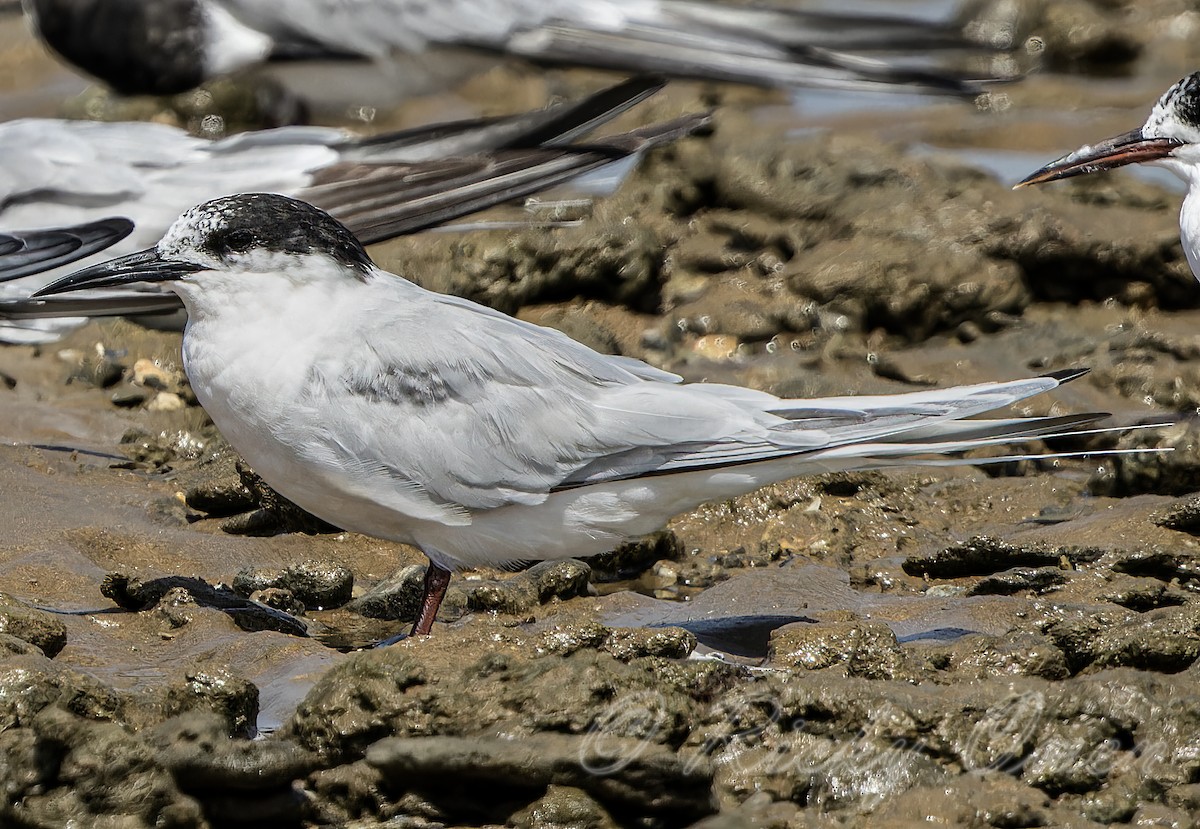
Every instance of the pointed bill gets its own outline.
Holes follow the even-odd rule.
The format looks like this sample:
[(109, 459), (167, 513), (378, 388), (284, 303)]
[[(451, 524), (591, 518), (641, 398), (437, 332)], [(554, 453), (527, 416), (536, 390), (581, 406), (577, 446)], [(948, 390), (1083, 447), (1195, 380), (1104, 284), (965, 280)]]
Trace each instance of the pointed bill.
[(175, 280), (204, 269), (201, 265), (185, 262), (168, 260), (161, 257), (155, 247), (123, 256), (76, 271), (36, 291), (32, 296), (40, 297), (86, 289), (118, 286), (136, 282), (158, 282)]
[(1014, 189), (1095, 172), (1105, 171), (1130, 164), (1147, 162), (1164, 158), (1184, 143), (1175, 138), (1146, 137), (1141, 127), (1105, 140), (1095, 145), (1087, 145), (1046, 165), (1014, 185)]

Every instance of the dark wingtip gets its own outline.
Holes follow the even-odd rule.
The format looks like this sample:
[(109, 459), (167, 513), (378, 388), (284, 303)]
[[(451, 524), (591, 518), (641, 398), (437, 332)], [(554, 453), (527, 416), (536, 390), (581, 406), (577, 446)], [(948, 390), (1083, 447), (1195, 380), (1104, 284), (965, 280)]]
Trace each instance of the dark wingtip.
[(1071, 381), (1090, 373), (1091, 368), (1070, 368), (1049, 372), (1039, 376), (1057, 381), (1060, 385)]

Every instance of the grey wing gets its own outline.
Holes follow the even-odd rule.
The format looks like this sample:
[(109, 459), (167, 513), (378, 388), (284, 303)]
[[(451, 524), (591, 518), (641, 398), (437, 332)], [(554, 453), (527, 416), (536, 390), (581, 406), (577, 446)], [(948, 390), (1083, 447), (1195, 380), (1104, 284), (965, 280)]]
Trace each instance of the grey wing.
[(555, 331), (519, 321), (467, 302), (411, 289), (413, 295), (384, 314), (404, 336), (372, 331), (358, 351), (321, 368), (321, 393), (336, 396), (338, 414), (326, 437), (346, 466), (411, 487), (417, 481), (428, 500), (453, 512), (541, 502), (553, 491), (584, 484), (773, 459), (886, 438), (986, 411), (1058, 385), (1053, 377), (864, 400), (864, 406), (852, 406), (851, 399), (783, 400), (765, 393), (708, 384), (678, 385), (647, 365), (601, 355)]

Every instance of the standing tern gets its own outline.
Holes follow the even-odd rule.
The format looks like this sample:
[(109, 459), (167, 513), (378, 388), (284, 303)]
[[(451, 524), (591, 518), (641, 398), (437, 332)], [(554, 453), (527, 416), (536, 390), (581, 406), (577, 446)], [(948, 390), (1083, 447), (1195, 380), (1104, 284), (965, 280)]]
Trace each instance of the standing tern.
[(1143, 126), (1091, 145), (1087, 145), (1042, 167), (1018, 183), (1016, 187), (1039, 184), (1139, 163), (1148, 163), (1167, 168), (1189, 186), (1181, 208), (1179, 220), (1183, 248), (1192, 273), (1200, 280), (1200, 72), (1195, 72), (1175, 83), (1160, 97)]
[(209, 201), (184, 213), (154, 248), (81, 270), (41, 290), (46, 295), (153, 279), (178, 292), (189, 313), (182, 346), (185, 369), (198, 399), (233, 447), (281, 494), (335, 526), (419, 547), (430, 560), (414, 634), (429, 634), (452, 571), (465, 567), (593, 555), (660, 528), (673, 516), (708, 500), (729, 498), (796, 475), (907, 464), (963, 463), (939, 456), (1004, 442), (1070, 434), (1104, 415), (967, 419), (1050, 389), (1085, 372), (1070, 371), (1029, 379), (882, 396), (787, 399), (732, 385), (692, 383), (631, 358), (602, 355), (554, 330), (527, 323), (462, 298), (438, 294), (376, 267), (352, 233), (325, 212), (280, 195), (246, 194)]
[(63, 58), (124, 94), (172, 94), (186, 91), (212, 78), (276, 58), (349, 58), (381, 60), (397, 54), (420, 55), (439, 47), (508, 54), (541, 63), (591, 66), (631, 73), (657, 72), (668, 75), (776, 87), (807, 86), (842, 89), (899, 89), (972, 96), (983, 90), (979, 82), (953, 72), (925, 69), (838, 50), (924, 52), (938, 46), (975, 46), (954, 25), (900, 18), (721, 5), (703, 0), (360, 0), (349, 2), (309, 0), (26, 0), (22, 3), (42, 40)]
[[(201, 201), (243, 191), (270, 190), (300, 197), (331, 211), (367, 245), (421, 230), (490, 206), (528, 195), (695, 130), (706, 122), (705, 115), (691, 115), (581, 145), (569, 143), (659, 90), (662, 81), (639, 77), (577, 101), (518, 116), (443, 124), (359, 139), (335, 128), (291, 127), (238, 134), (219, 141), (206, 140), (165, 125), (143, 122), (114, 123), (37, 119), (0, 123), (0, 227), (29, 227), (123, 215), (133, 220), (137, 229), (114, 253), (129, 252), (154, 243), (181, 212)], [(175, 296), (161, 290), (109, 292), (58, 304), (29, 303), (28, 295), (60, 274), (0, 284), (0, 342), (37, 343), (55, 340), (93, 314), (159, 313), (180, 307)]]

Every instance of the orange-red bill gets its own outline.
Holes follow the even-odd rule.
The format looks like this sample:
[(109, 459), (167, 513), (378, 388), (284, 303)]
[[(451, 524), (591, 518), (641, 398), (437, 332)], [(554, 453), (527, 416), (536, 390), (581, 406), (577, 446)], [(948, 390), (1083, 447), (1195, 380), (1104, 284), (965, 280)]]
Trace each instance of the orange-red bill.
[(1092, 145), (1085, 146), (1044, 166), (1016, 184), (1014, 188), (1043, 183), (1085, 174), (1113, 169), (1130, 164), (1151, 161), (1166, 157), (1184, 142), (1169, 138), (1148, 138), (1143, 136), (1141, 127)]

